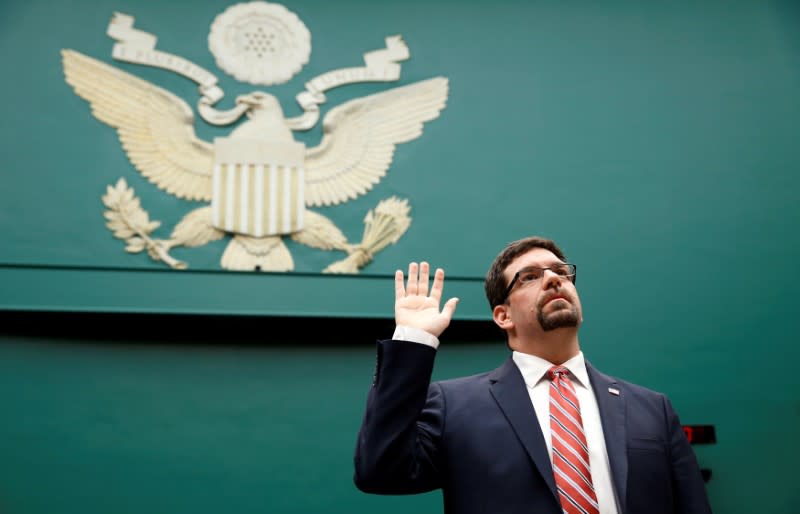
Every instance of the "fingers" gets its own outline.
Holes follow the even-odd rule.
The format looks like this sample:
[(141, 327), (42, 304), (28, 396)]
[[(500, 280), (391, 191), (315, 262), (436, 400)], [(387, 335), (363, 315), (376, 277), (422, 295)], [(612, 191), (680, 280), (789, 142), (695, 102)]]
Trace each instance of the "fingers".
[(434, 279), (432, 287), (430, 296), (438, 302), (441, 300), (443, 289), (444, 275), (444, 271), (442, 268), (438, 268), (434, 275)]
[(420, 263), (420, 274), (418, 282), (418, 294), (422, 296), (427, 296), (428, 292), (429, 274), (429, 264), (424, 261)]
[[(398, 269), (395, 273), (395, 295), (396, 299), (414, 295), (427, 296), (429, 292), (430, 267), (428, 262), (423, 261), (419, 263), (415, 262), (409, 263), (407, 281), (404, 288), (404, 278), (403, 271)], [(434, 275), (433, 285), (430, 290), (430, 297), (434, 299), (438, 302), (441, 298), (443, 289), (444, 275), (444, 269), (438, 268)]]
[(450, 298), (445, 304), (441, 312), (449, 318), (447, 319), (452, 319), (456, 309), (459, 299), (457, 298)]
[(395, 272), (395, 296), (396, 300), (403, 298), (406, 294), (404, 286), (404, 278), (402, 269)]
[(418, 295), (418, 264), (415, 262), (410, 262), (408, 270), (408, 281), (406, 289), (406, 295)]

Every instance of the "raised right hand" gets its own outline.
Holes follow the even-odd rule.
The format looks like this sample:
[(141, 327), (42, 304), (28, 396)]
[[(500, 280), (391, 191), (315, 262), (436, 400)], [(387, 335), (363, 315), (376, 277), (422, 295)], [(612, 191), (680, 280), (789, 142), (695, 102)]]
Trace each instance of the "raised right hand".
[(397, 325), (404, 325), (424, 330), (437, 337), (447, 328), (456, 309), (459, 298), (450, 298), (440, 312), (440, 305), (444, 281), (444, 270), (440, 268), (436, 270), (432, 286), (428, 294), (429, 270), (429, 265), (426, 261), (419, 264), (411, 261), (408, 270), (408, 283), (404, 288), (404, 276), (402, 270), (397, 270), (395, 274), (395, 320)]

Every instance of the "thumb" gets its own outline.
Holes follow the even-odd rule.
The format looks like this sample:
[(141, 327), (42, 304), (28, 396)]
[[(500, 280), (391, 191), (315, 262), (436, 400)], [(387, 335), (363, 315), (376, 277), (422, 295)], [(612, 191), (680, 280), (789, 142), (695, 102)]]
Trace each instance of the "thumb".
[(452, 319), (456, 309), (457, 305), (460, 301), (459, 298), (452, 298), (447, 301), (443, 307), (442, 312), (444, 314), (449, 318)]

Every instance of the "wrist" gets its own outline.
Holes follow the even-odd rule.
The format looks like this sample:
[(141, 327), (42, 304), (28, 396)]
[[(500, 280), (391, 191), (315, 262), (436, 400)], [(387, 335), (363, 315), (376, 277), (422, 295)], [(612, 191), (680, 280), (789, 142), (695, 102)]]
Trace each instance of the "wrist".
[(413, 342), (427, 345), (437, 349), (440, 343), (438, 337), (427, 331), (419, 328), (398, 324), (395, 329), (392, 339)]

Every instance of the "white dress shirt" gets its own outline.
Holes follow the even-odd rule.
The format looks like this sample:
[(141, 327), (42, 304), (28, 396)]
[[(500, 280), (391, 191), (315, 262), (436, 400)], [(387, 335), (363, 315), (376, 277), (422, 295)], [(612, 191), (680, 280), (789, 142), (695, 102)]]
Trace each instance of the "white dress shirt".
[[(562, 365), (570, 371), (570, 378), (575, 388), (578, 399), (589, 452), (591, 475), (601, 514), (618, 514), (619, 510), (615, 492), (612, 485), (609, 462), (596, 398), (591, 388), (583, 354), (580, 352)], [(549, 413), (549, 389), (550, 383), (546, 373), (553, 364), (539, 357), (514, 351), (511, 356), (523, 377), (543, 434), (552, 463), (552, 449)], [(405, 326), (397, 326), (392, 339), (419, 343), (438, 348), (439, 342), (438, 338), (423, 330)]]
[[(601, 514), (618, 514), (617, 500), (612, 484), (609, 463), (597, 401), (591, 388), (583, 354), (580, 352), (562, 365), (570, 371), (569, 379), (573, 383), (578, 400), (589, 453), (591, 475)], [(554, 365), (539, 357), (514, 351), (512, 358), (521, 372), (525, 382), (545, 440), (552, 463), (552, 448), (549, 413), (550, 381), (546, 373)]]

